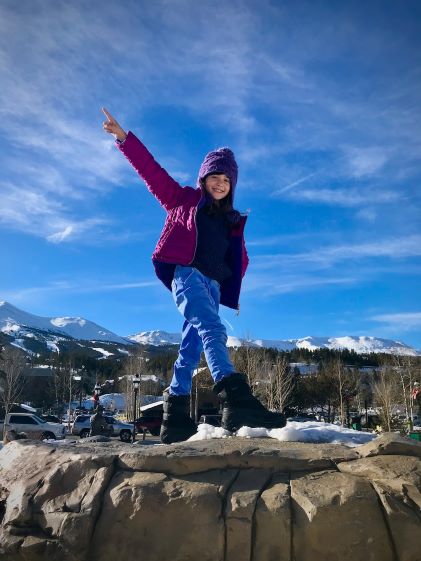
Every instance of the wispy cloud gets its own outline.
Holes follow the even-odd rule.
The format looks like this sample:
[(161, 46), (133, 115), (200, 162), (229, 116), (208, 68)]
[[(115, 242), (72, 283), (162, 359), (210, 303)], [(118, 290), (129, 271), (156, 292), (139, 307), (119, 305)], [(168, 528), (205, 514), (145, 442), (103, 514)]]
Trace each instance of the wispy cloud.
[(331, 266), (337, 262), (360, 260), (368, 258), (381, 258), (398, 259), (421, 256), (421, 235), (413, 235), (403, 238), (387, 239), (364, 243), (334, 245), (322, 247), (318, 247), (306, 252), (291, 254), (275, 254), (255, 255), (254, 260), (257, 268), (271, 268), (287, 262), (295, 264), (311, 263), (326, 267)]
[(8, 301), (13, 304), (30, 304), (35, 299), (49, 295), (50, 296), (62, 293), (68, 294), (91, 294), (130, 290), (145, 289), (155, 287), (159, 285), (159, 281), (155, 279), (142, 281), (124, 282), (105, 282), (101, 279), (87, 281), (81, 278), (80, 282), (65, 280), (55, 281), (45, 285), (24, 287), (13, 289), (0, 289), (1, 298)]
[(77, 218), (72, 218), (69, 210), (65, 205), (63, 201), (55, 199), (48, 194), (37, 188), (16, 186), (9, 183), (3, 183), (3, 189), (0, 195), (0, 224), (37, 236), (43, 237), (54, 243), (59, 243), (76, 239), (81, 239), (82, 236), (88, 236), (102, 227), (110, 223), (105, 217)]
[(391, 329), (402, 331), (409, 331), (421, 327), (421, 312), (403, 312), (397, 313), (381, 314), (373, 316), (369, 318), (370, 320), (382, 323), (387, 327)]
[[(292, 252), (290, 246), (288, 252), (264, 254), (251, 254), (250, 270), (244, 282), (244, 292), (258, 291), (259, 295), (264, 296), (321, 289), (330, 287), (339, 289), (349, 287), (356, 287), (371, 284), (385, 278), (386, 274), (390, 280), (391, 275), (403, 277), (419, 275), (420, 270), (413, 258), (421, 256), (421, 236), (393, 239), (388, 239), (356, 244), (332, 244), (326, 235), (324, 244), (319, 243), (309, 250), (301, 252)], [(262, 246), (256, 245), (253, 250), (257, 251)], [(304, 243), (310, 243), (310, 236)]]
[(363, 208), (362, 208), (356, 213), (356, 217), (367, 222), (372, 223), (377, 219), (378, 215), (378, 210), (372, 207), (373, 208), (367, 207)]
[[(97, 9), (87, 7), (83, 10), (67, 2), (59, 1), (48, 6), (39, 1), (30, 18), (24, 15), (25, 9), (15, 10), (4, 4), (0, 10), (2, 90), (0, 108), (0, 127), (7, 135), (11, 150), (3, 158), (3, 165), (9, 169), (14, 182), (12, 192), (3, 183), (0, 193), (3, 224), (59, 243), (82, 238), (77, 233), (82, 232), (87, 240), (111, 221), (95, 215), (95, 200), (122, 183), (122, 178), (130, 173), (127, 165), (102, 132), (99, 108), (105, 99), (98, 100), (98, 92), (118, 92), (119, 106), (134, 106), (139, 109), (167, 103), (199, 113), (211, 113), (215, 126), (228, 125), (239, 130), (251, 130), (256, 126), (247, 101), (252, 82), (247, 62), (252, 44), (245, 39), (254, 34), (251, 14), (246, 10), (243, 14), (230, 5), (215, 11), (213, 6), (204, 4), (199, 7), (186, 3), (180, 5), (181, 12), (169, 9), (165, 2), (140, 7), (134, 1), (129, 11), (109, 4), (101, 8), (101, 18), (89, 18)], [(181, 183), (191, 182), (192, 174), (182, 169), (173, 156), (161, 150), (162, 161)], [(15, 194), (19, 199), (44, 199), (44, 210), (38, 214), (26, 205), (26, 220), (13, 203)], [(230, 20), (230, 50), (220, 46), (218, 19), (221, 25)], [(145, 13), (159, 25), (167, 40), (163, 45), (146, 22)], [(20, 39), (23, 35), (30, 48), (16, 65), (16, 54), (23, 48)], [(197, 86), (186, 94), (183, 84), (200, 76)], [(152, 47), (161, 63), (159, 73), (148, 53)], [(109, 41), (117, 25), (123, 30), (119, 42)], [(181, 41), (172, 32), (174, 28), (190, 37), (191, 41)], [(86, 201), (83, 219), (76, 200)], [(124, 109), (118, 113), (123, 122), (131, 110)], [(224, 75), (224, 88), (219, 87), (221, 68)], [(192, 35), (192, 17), (198, 18)], [(132, 92), (139, 87), (144, 89), (142, 95)], [(88, 67), (95, 70), (89, 75), (84, 70)], [(189, 18), (181, 17), (183, 11), (189, 12)], [(28, 227), (32, 220), (38, 226)]]
[(375, 147), (366, 147), (362, 148), (358, 147), (350, 147), (347, 152), (348, 160), (348, 165), (353, 176), (359, 178), (371, 176), (380, 172), (388, 160), (388, 155), (386, 154), (384, 149)]
[[(348, 207), (356, 207), (371, 204), (385, 204), (394, 203), (402, 198), (402, 194), (395, 191), (378, 189), (362, 188), (318, 188), (313, 189), (302, 189), (295, 191), (289, 192), (286, 196), (292, 200), (296, 200), (305, 203), (325, 204), (330, 205)], [(281, 190), (274, 193), (276, 195), (286, 193)]]
[(272, 246), (281, 246), (286, 244), (290, 247), (292, 242), (302, 242), (306, 240), (314, 242), (314, 240), (325, 237), (327, 238), (332, 235), (321, 232), (301, 232), (303, 233), (286, 234), (282, 234), (270, 236), (264, 236), (257, 238), (247, 239), (247, 248), (254, 248)]
[(46, 238), (49, 242), (56, 243), (60, 243), (76, 239), (80, 239), (84, 236), (89, 236), (97, 233), (98, 230), (98, 226), (103, 226), (109, 224), (108, 220), (96, 218), (91, 218), (76, 222), (71, 222), (67, 220), (63, 220), (61, 224), (56, 219), (55, 224), (51, 224), (51, 226), (56, 226), (58, 230), (46, 236)]
[(251, 272), (246, 279), (244, 283), (244, 293), (258, 291), (260, 296), (264, 297), (268, 297), (279, 294), (284, 294), (312, 290), (324, 287), (350, 285), (357, 283), (357, 278), (348, 275), (340, 276), (327, 276), (323, 277), (314, 275), (308, 275), (304, 273), (295, 275), (285, 271), (278, 279), (276, 275), (262, 275)]
[[(182, 183), (193, 183), (204, 151), (222, 144), (232, 145), (240, 165), (239, 208), (254, 207), (245, 233), (252, 259), (244, 287), (265, 294), (354, 287), (368, 279), (381, 280), (381, 274), (415, 272), (420, 254), (419, 197), (421, 138), (421, 74), (418, 63), (419, 25), (410, 15), (414, 4), (391, 3), (381, 12), (374, 30), (363, 6), (350, 2), (333, 11), (323, 3), (307, 3), (304, 12), (297, 3), (244, 0), (211, 0), (145, 1), (75, 3), (64, 0), (33, 0), (29, 3), (8, 0), (0, 4), (0, 134), (4, 139), (0, 153), (0, 222), (2, 234), (17, 231), (50, 241), (50, 245), (30, 240), (38, 250), (58, 244), (124, 241), (145, 237), (142, 228), (153, 229), (153, 216), (123, 188), (136, 183), (136, 176), (101, 129), (100, 105), (107, 105), (124, 126), (137, 132), (161, 164)], [(408, 32), (397, 35), (391, 21), (402, 21)], [(120, 262), (130, 268), (134, 257), (127, 252)], [(62, 290), (76, 290), (73, 282)]]

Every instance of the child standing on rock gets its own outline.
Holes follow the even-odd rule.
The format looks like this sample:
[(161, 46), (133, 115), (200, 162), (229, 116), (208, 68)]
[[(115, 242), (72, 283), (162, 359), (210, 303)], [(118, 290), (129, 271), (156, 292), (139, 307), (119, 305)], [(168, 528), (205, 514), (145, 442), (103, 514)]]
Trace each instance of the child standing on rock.
[(233, 433), (242, 426), (272, 428), (285, 426), (285, 415), (268, 411), (253, 395), (244, 374), (236, 373), (228, 354), (226, 330), (218, 314), (220, 303), (234, 309), (238, 309), (241, 284), (248, 262), (243, 233), (247, 218), (233, 208), (238, 169), (233, 152), (228, 148), (220, 148), (207, 154), (200, 168), (196, 188), (180, 186), (156, 161), (139, 139), (131, 132), (126, 133), (107, 110), (102, 109), (107, 118), (103, 125), (104, 130), (115, 136), (118, 147), (128, 160), (167, 213), (164, 227), (152, 257), (157, 276), (172, 293), (176, 306), (184, 318), (182, 338), (169, 389), (164, 392), (164, 413), (161, 431), (161, 442), (170, 443), (186, 440), (196, 432), (196, 425), (189, 415), (189, 403), (193, 372), (198, 367), (202, 350), (215, 383), (214, 390), (223, 402), (222, 427)]

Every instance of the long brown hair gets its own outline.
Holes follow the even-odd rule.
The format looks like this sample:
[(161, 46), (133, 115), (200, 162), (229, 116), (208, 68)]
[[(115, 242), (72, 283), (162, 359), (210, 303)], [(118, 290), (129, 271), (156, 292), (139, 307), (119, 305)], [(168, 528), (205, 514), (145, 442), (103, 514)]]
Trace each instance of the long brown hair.
[(201, 182), (201, 187), (207, 202), (206, 205), (208, 215), (217, 214), (222, 214), (226, 215), (227, 223), (232, 226), (235, 225), (238, 221), (240, 217), (240, 213), (233, 208), (232, 199), (232, 189), (230, 189), (229, 193), (222, 199), (218, 201), (212, 198), (210, 194), (206, 191), (205, 186), (205, 178), (202, 178), (200, 184)]

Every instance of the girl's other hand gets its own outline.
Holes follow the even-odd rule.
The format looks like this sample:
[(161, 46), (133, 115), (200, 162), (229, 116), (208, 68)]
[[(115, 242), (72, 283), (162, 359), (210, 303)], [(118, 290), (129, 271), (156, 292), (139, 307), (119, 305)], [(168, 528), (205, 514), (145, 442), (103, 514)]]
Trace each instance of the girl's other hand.
[(114, 135), (117, 140), (122, 141), (126, 140), (127, 134), (123, 129), (110, 113), (109, 113), (107, 109), (103, 107), (102, 110), (106, 117), (107, 117), (107, 121), (103, 121), (103, 129), (107, 132)]

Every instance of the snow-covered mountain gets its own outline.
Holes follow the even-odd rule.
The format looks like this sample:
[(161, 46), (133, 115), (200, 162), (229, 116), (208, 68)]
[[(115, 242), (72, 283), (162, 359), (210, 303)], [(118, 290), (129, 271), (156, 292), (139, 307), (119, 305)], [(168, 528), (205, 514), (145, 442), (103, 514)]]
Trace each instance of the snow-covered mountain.
[(54, 333), (54, 334), (81, 340), (98, 341), (106, 341), (124, 344), (128, 344), (128, 340), (100, 326), (95, 323), (79, 317), (43, 317), (34, 315), (21, 310), (4, 301), (0, 301), (0, 331), (8, 335), (18, 336), (24, 334), (33, 329)]
[(178, 345), (181, 340), (181, 334), (172, 334), (165, 331), (155, 330), (153, 331), (149, 331), (141, 332), (135, 335), (129, 336), (128, 339), (142, 345), (162, 346), (165, 345)]
[(334, 350), (341, 350), (346, 349), (354, 351), (359, 354), (366, 353), (387, 353), (399, 355), (404, 355), (417, 356), (417, 351), (413, 348), (401, 342), (382, 338), (363, 336), (345, 336), (341, 337), (306, 337), (302, 339), (296, 339), (296, 347), (311, 350), (324, 347)]
[(103, 359), (110, 357), (117, 358), (128, 354), (128, 350), (134, 343), (92, 322), (82, 318), (62, 317), (49, 318), (37, 316), (23, 311), (4, 301), (0, 301), (0, 344), (11, 344), (22, 349), (27, 353), (34, 356), (51, 352), (82, 352), (94, 358)]
[[(0, 301), (0, 335), (9, 342), (30, 352), (51, 351), (72, 347), (83, 347), (99, 358), (128, 354), (128, 348), (135, 343), (154, 346), (179, 345), (182, 335), (158, 330), (141, 332), (127, 337), (122, 337), (86, 319), (70, 317), (41, 317), (23, 311), (4, 301)], [(289, 351), (298, 348), (312, 350), (323, 348), (342, 350), (347, 349), (360, 353), (385, 353), (416, 356), (420, 354), (414, 348), (397, 341), (366, 336), (322, 337), (308, 337), (284, 340), (257, 339), (250, 341), (230, 336), (228, 336), (228, 346), (235, 347), (246, 345)]]
[[(247, 340), (235, 337), (228, 336), (228, 347), (239, 347), (245, 345), (256, 347), (274, 348), (280, 350), (289, 351), (298, 348), (311, 350), (315, 350), (321, 348), (340, 350), (348, 349), (360, 354), (367, 353), (385, 353), (414, 356), (418, 355), (417, 351), (412, 347), (397, 341), (374, 337), (362, 336), (328, 337), (315, 337), (309, 336), (304, 338), (283, 340), (275, 340), (263, 339)], [(128, 337), (132, 340), (144, 345), (150, 345), (159, 346), (175, 344), (179, 344), (181, 340), (181, 335), (168, 333), (164, 331), (151, 331), (149, 332), (144, 332)]]

